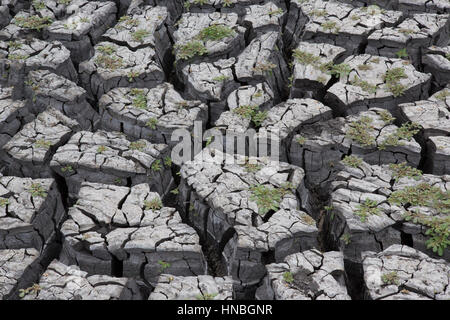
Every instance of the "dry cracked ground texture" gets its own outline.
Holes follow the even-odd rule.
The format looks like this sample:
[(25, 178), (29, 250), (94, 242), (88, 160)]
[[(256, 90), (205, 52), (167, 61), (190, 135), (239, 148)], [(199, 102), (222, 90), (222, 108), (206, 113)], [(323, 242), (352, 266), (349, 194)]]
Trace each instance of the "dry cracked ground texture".
[[(0, 299), (97, 299), (106, 300), (217, 299), (342, 300), (357, 299), (450, 299), (450, 0), (127, 0), (105, 1), (69, 0), (0, 0)], [(178, 143), (170, 138), (180, 129), (189, 131), (191, 141), (206, 133), (201, 144), (194, 145), (191, 159), (179, 164), (170, 158)], [(277, 151), (280, 161), (264, 156), (263, 150)], [(234, 145), (236, 136), (242, 145)]]

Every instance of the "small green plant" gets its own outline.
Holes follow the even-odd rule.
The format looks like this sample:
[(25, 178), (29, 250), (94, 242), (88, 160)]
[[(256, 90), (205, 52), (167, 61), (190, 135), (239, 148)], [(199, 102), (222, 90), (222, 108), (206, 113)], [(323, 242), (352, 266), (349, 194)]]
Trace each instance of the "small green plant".
[(25, 17), (15, 17), (13, 23), (18, 26), (22, 28), (35, 30), (39, 31), (46, 27), (47, 27), (51, 25), (53, 21), (51, 17), (40, 17), (36, 15), (35, 16)]
[(97, 149), (97, 153), (101, 154), (107, 150), (107, 147), (103, 145), (99, 146)]
[(29, 189), (28, 190), (34, 198), (35, 197), (39, 197), (43, 198), (47, 196), (47, 193), (43, 186), (39, 183), (32, 183)]
[(345, 233), (340, 237), (340, 241), (341, 240), (343, 241), (345, 245), (349, 245), (351, 242), (351, 235), (349, 233)]
[(349, 127), (346, 133), (346, 137), (353, 140), (357, 142), (363, 146), (370, 146), (374, 145), (376, 140), (374, 136), (370, 134), (370, 130), (373, 129), (372, 123), (373, 119), (366, 116), (362, 116), (356, 121), (352, 121), (349, 125)]
[(409, 35), (414, 33), (416, 32), (412, 29), (402, 28), (401, 27), (398, 31), (404, 34)]
[(151, 170), (157, 172), (161, 170), (162, 168), (161, 161), (162, 160), (158, 159), (154, 161), (151, 166)]
[(416, 123), (405, 123), (393, 133), (389, 135), (382, 141), (378, 147), (380, 150), (384, 150), (389, 146), (396, 146), (403, 145), (403, 141), (400, 140), (405, 140), (410, 141), (414, 135), (418, 133), (420, 130), (420, 125)]
[(259, 110), (258, 106), (252, 105), (243, 105), (233, 109), (233, 112), (244, 118), (250, 119), (254, 123), (255, 127), (259, 127), (266, 118), (267, 116), (267, 111), (259, 111)]
[(219, 294), (217, 293), (212, 293), (214, 294), (206, 293), (205, 294), (201, 294), (196, 296), (196, 299), (199, 300), (212, 300)]
[(295, 60), (296, 61), (301, 64), (306, 65), (315, 65), (320, 61), (320, 57), (315, 55), (298, 49), (294, 49), (293, 51), (293, 55), (292, 55)]
[(22, 44), (20, 42), (16, 41), (8, 41), (8, 46), (10, 50), (14, 51), (21, 48), (22, 46)]
[(260, 127), (261, 125), (267, 117), (268, 112), (266, 111), (259, 111), (253, 114), (251, 119), (254, 124), (256, 128)]
[(450, 90), (445, 89), (441, 91), (434, 96), (436, 99), (441, 100), (446, 100), (447, 97), (450, 97)]
[(19, 296), (20, 298), (24, 298), (26, 295), (31, 294), (36, 294), (41, 291), (41, 287), (37, 284), (33, 284), (31, 287), (24, 289), (19, 289)]
[(250, 189), (251, 193), (250, 200), (255, 201), (258, 207), (259, 214), (264, 215), (270, 211), (278, 211), (280, 203), (282, 199), (288, 192), (292, 192), (293, 186), (288, 183), (279, 188), (275, 188), (272, 186), (260, 185), (253, 185)]
[(136, 19), (134, 19), (130, 16), (123, 16), (119, 19), (118, 23), (115, 28), (120, 30), (124, 29), (124, 26), (128, 28), (138, 27), (139, 25), (139, 21)]
[(269, 16), (282, 14), (284, 12), (282, 8), (278, 8), (280, 9), (272, 10), (267, 13)]
[(430, 238), (426, 242), (427, 247), (442, 256), (444, 251), (450, 244), (449, 235), (450, 237), (450, 215), (450, 191), (444, 191), (439, 187), (423, 182), (414, 186), (408, 186), (402, 189), (394, 191), (390, 196), (388, 200), (390, 204), (399, 205), (406, 207), (430, 207), (444, 216), (431, 216), (422, 214), (418, 212), (412, 212), (408, 211), (405, 216), (405, 220), (427, 227), (426, 235)]
[(32, 2), (33, 7), (37, 10), (41, 10), (46, 8), (45, 3), (42, 1), (38, 1), (36, 0)]
[(449, 194), (447, 194), (446, 203), (447, 209), (447, 215), (442, 217), (429, 217), (431, 216), (415, 213), (410, 214), (405, 217), (405, 221), (411, 221), (414, 223), (427, 227), (425, 234), (429, 237), (426, 242), (427, 249), (431, 249), (440, 256), (444, 255), (444, 251), (450, 244), (450, 217), (448, 214), (448, 208), (450, 203), (449, 198)]
[(223, 6), (226, 7), (230, 7), (232, 4), (232, 0), (223, 0)]
[(172, 165), (172, 159), (168, 156), (167, 155), (164, 159), (164, 165), (167, 167), (171, 167)]
[(403, 94), (406, 87), (398, 82), (402, 79), (407, 78), (407, 76), (403, 68), (393, 68), (388, 70), (387, 70), (384, 76), (383, 77), (384, 83), (385, 81), (386, 86), (391, 93), (393, 93), (394, 97), (397, 97)]
[(177, 188), (174, 189), (169, 192), (173, 194), (175, 195), (178, 195), (179, 193), (179, 189)]
[(323, 84), (324, 85), (326, 85), (328, 81), (326, 77), (321, 75), (322, 76), (318, 76), (317, 79), (317, 81)]
[(74, 170), (72, 166), (68, 165), (65, 166), (61, 168), (61, 172), (65, 173), (66, 172), (70, 173), (74, 172)]
[(218, 82), (223, 82), (229, 79), (228, 76), (223, 75), (219, 75), (221, 76), (218, 76), (212, 79), (213, 81)]
[(146, 126), (152, 129), (152, 130), (156, 130), (158, 121), (156, 118), (151, 118), (146, 122)]
[(286, 283), (290, 284), (294, 282), (294, 278), (291, 272), (288, 271), (283, 273), (283, 279)]
[(72, 0), (58, 0), (57, 2), (60, 4), (66, 5), (70, 4)]
[(105, 69), (109, 69), (109, 70), (113, 71), (123, 66), (123, 59), (120, 57), (114, 56), (110, 56), (103, 54), (101, 54), (95, 59), (95, 63), (101, 67)]
[(383, 110), (378, 113), (380, 117), (386, 125), (387, 124), (391, 124), (395, 119), (389, 111), (385, 110)]
[(177, 60), (185, 60), (190, 59), (196, 56), (202, 56), (208, 53), (207, 49), (201, 41), (191, 41), (181, 45), (176, 45), (175, 48), (177, 50), (176, 55)]
[(342, 161), (344, 164), (350, 167), (357, 168), (362, 165), (363, 161), (361, 158), (351, 155), (349, 156), (345, 156), (343, 160)]
[(358, 65), (357, 68), (362, 71), (372, 70), (374, 68), (369, 64), (360, 64), (362, 65)]
[(213, 139), (213, 136), (210, 136), (206, 138), (206, 146), (208, 146), (212, 143)]
[(333, 65), (330, 71), (330, 74), (338, 76), (339, 78), (343, 77), (347, 75), (351, 72), (352, 69), (351, 68), (348, 64), (343, 63), (339, 64)]
[(17, 54), (11, 53), (13, 54), (9, 54), (8, 57), (9, 60), (19, 61), (27, 59), (30, 56), (28, 55), (21, 54)]
[(136, 150), (141, 151), (145, 148), (146, 144), (144, 141), (140, 140), (141, 141), (135, 141), (130, 143), (129, 149), (132, 150)]
[(162, 207), (162, 203), (160, 199), (161, 198), (156, 197), (150, 200), (144, 200), (144, 210), (160, 210)]
[(255, 72), (260, 73), (267, 73), (270, 75), (272, 75), (273, 71), (273, 69), (277, 67), (275, 64), (267, 61), (265, 62), (259, 62), (254, 66), (252, 70)]
[(304, 214), (300, 216), (300, 219), (305, 223), (311, 226), (315, 226), (316, 225), (316, 221), (310, 216), (306, 214)]
[(168, 268), (172, 265), (171, 264), (162, 260), (160, 260), (159, 259), (158, 264), (160, 264), (161, 268), (160, 269), (160, 273), (162, 273)]
[(235, 31), (232, 29), (230, 27), (216, 24), (214, 24), (201, 30), (198, 36), (199, 39), (205, 41), (218, 41), (235, 35)]
[(392, 284), (398, 285), (399, 283), (398, 276), (397, 272), (393, 271), (393, 272), (383, 274), (381, 277), (381, 279), (384, 285), (394, 285)]
[(326, 21), (321, 24), (322, 29), (326, 30), (324, 31), (329, 31), (333, 33), (337, 33), (340, 29), (337, 25), (335, 21)]
[(139, 76), (139, 72), (137, 71), (131, 71), (127, 73), (128, 80), (129, 82), (133, 82), (135, 78), (137, 78)]
[(393, 204), (402, 205), (421, 206), (428, 207), (436, 209), (442, 213), (450, 213), (450, 191), (443, 192), (440, 188), (436, 186), (432, 186), (427, 183), (421, 183), (414, 186), (408, 186), (403, 189), (397, 190), (392, 193), (388, 199), (389, 203)]
[(412, 167), (408, 166), (406, 162), (403, 163), (395, 164), (391, 164), (390, 163), (389, 168), (392, 172), (392, 177), (393, 177), (395, 181), (397, 181), (401, 178), (406, 177), (415, 178), (413, 179), (418, 180), (422, 175), (422, 171)]
[(0, 200), (0, 207), (4, 207), (8, 205), (9, 205), (9, 199), (1, 197)]
[(356, 86), (360, 87), (363, 90), (371, 94), (375, 94), (377, 90), (377, 86), (369, 83), (370, 82), (365, 81), (360, 79), (355, 76), (351, 82), (350, 80), (350, 84)]
[(368, 217), (371, 215), (378, 215), (380, 211), (381, 210), (377, 207), (378, 205), (379, 204), (375, 201), (370, 199), (366, 199), (362, 204), (359, 204), (357, 210), (355, 211), (355, 215), (359, 216), (361, 222), (366, 222)]
[(300, 136), (296, 138), (296, 142), (300, 145), (304, 145), (307, 141), (307, 140), (304, 136)]
[(142, 29), (140, 29), (133, 32), (132, 35), (133, 40), (137, 42), (141, 42), (141, 44), (144, 40), (144, 38), (150, 35), (150, 32), (146, 30)]
[(111, 55), (115, 53), (116, 52), (116, 48), (112, 45), (108, 44), (104, 44), (106, 45), (103, 45), (96, 47), (96, 50), (103, 54), (107, 55)]
[(404, 48), (400, 50), (395, 53), (397, 57), (401, 59), (404, 58), (408, 58), (409, 56), (407, 52), (406, 48)]
[(51, 141), (48, 141), (43, 139), (39, 139), (35, 141), (33, 145), (37, 148), (45, 149), (49, 149), (50, 148), (52, 144)]

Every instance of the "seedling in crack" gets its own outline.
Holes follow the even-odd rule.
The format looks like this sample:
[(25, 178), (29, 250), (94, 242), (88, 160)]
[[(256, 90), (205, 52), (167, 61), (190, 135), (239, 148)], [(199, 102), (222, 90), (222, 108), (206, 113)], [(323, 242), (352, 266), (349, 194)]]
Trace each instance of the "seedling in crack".
[(294, 278), (291, 272), (288, 271), (283, 273), (283, 279), (286, 283), (291, 284), (294, 282)]
[(170, 268), (171, 264), (162, 260), (160, 260), (159, 259), (158, 264), (160, 264), (161, 268), (160, 269), (160, 273), (162, 273), (168, 268)]
[(158, 159), (154, 161), (151, 166), (151, 170), (157, 172), (157, 171), (161, 171), (162, 167), (161, 162), (162, 161)]
[(355, 211), (355, 215), (359, 216), (361, 222), (366, 222), (368, 217), (372, 215), (377, 215), (380, 213), (380, 209), (378, 207), (378, 203), (375, 201), (370, 199), (366, 199), (362, 204), (359, 204), (357, 210)]
[(349, 155), (351, 156), (345, 156), (343, 160), (342, 161), (344, 164), (350, 167), (357, 168), (362, 165), (363, 161), (362, 159), (353, 155)]
[(399, 283), (398, 275), (396, 271), (391, 271), (393, 272), (383, 274), (381, 277), (381, 279), (384, 285), (394, 285), (392, 284), (398, 285)]
[(43, 186), (39, 183), (32, 183), (29, 189), (28, 190), (34, 198), (35, 197), (39, 197), (43, 198), (47, 196), (47, 193)]
[(144, 200), (144, 210), (160, 210), (162, 207), (162, 203), (160, 199), (156, 197), (150, 200)]

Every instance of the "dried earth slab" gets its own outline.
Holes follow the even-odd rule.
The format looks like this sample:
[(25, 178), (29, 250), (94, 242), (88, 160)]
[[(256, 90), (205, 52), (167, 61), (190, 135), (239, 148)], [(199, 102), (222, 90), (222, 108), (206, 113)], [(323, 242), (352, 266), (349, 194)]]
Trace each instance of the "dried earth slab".
[(300, 40), (304, 41), (320, 43), (326, 43), (346, 48), (349, 54), (355, 54), (361, 51), (364, 47), (370, 34), (376, 30), (395, 25), (399, 22), (403, 14), (398, 11), (387, 11), (375, 5), (364, 7), (357, 7), (338, 1), (308, 0), (303, 1), (295, 0), (291, 0), (288, 20), (286, 27), (285, 43), (290, 43), (295, 48)]
[(450, 13), (450, 4), (445, 0), (382, 0), (340, 0), (340, 1), (348, 3), (359, 6), (370, 5), (377, 5), (381, 7), (386, 9), (397, 10), (402, 11), (406, 15), (410, 16), (417, 13)]
[(137, 87), (141, 88), (146, 87), (150, 88), (164, 82), (165, 76), (158, 58), (154, 49), (150, 47), (147, 47), (133, 51), (125, 46), (120, 46), (112, 42), (101, 42), (94, 47), (95, 53), (90, 60), (82, 62), (79, 66), (80, 79), (82, 86), (86, 89), (89, 94), (91, 99), (100, 99), (103, 94), (117, 87)]
[(363, 261), (365, 290), (367, 299), (376, 300), (448, 300), (450, 297), (450, 291), (449, 287), (450, 279), (450, 267), (449, 263), (442, 260), (432, 259), (425, 254), (407, 246), (397, 245), (392, 245), (380, 253), (366, 252)]
[(31, 113), (36, 114), (44, 111), (48, 108), (52, 108), (59, 111), (68, 117), (77, 121), (83, 130), (91, 130), (97, 128), (100, 119), (98, 114), (86, 100), (87, 94), (85, 90), (66, 78), (57, 75), (47, 70), (30, 71), (25, 82), (25, 89), (24, 93), (28, 100), (27, 102)]
[(200, 122), (201, 127), (205, 127), (208, 119), (208, 106), (198, 101), (192, 101), (183, 99), (170, 83), (164, 83), (152, 89), (124, 88), (118, 88), (114, 89), (102, 96), (99, 102), (99, 106), (101, 117), (101, 126), (104, 130), (113, 131), (119, 131), (125, 133), (130, 139), (145, 139), (155, 143), (164, 143), (172, 146), (179, 142), (170, 140), (174, 131), (182, 129), (192, 132), (196, 121)]
[[(318, 101), (311, 99), (290, 99), (279, 104), (268, 110), (261, 109), (257, 104), (241, 105), (223, 113), (216, 123), (215, 129), (220, 130), (226, 137), (224, 144), (223, 151), (229, 153), (237, 153), (243, 155), (270, 155), (275, 158), (278, 154), (281, 161), (287, 162), (292, 138), (302, 127), (323, 121), (331, 119), (332, 115), (332, 110)], [(240, 87), (241, 91), (246, 87)], [(247, 136), (249, 140), (244, 141)], [(219, 146), (216, 143), (212, 146)], [(257, 102), (257, 98), (252, 101)]]
[(449, 15), (437, 14), (416, 14), (394, 27), (388, 27), (374, 31), (368, 38), (368, 43), (365, 52), (369, 54), (389, 57), (394, 58), (408, 58), (415, 66), (419, 66), (422, 62), (422, 57), (424, 49), (432, 45), (440, 46), (448, 44), (448, 40), (450, 32), (450, 24)]
[(5, 165), (3, 172), (4, 174), (36, 178), (43, 178), (54, 177), (50, 167), (50, 161), (57, 148), (66, 143), (74, 133), (80, 130), (79, 124), (74, 120), (67, 117), (57, 110), (50, 107), (42, 113), (38, 114), (35, 120), (24, 125), (22, 129), (7, 142), (3, 147), (0, 156), (1, 160)]
[(75, 82), (77, 81), (77, 74), (73, 64), (70, 58), (70, 51), (59, 42), (46, 42), (36, 39), (28, 40), (0, 41), (0, 82), (5, 85), (10, 86), (15, 85), (17, 91), (21, 91), (26, 75), (33, 70), (49, 70), (56, 74), (64, 77)]
[(149, 297), (149, 300), (232, 300), (233, 296), (233, 280), (229, 277), (213, 277), (209, 275), (202, 275), (195, 277), (187, 277), (173, 276), (164, 274), (159, 277), (157, 285)]
[(35, 284), (34, 290), (32, 289), (23, 293), (22, 300), (141, 300), (143, 297), (134, 279), (118, 278), (102, 275), (88, 275), (87, 272), (82, 271), (76, 266), (68, 266), (54, 259), (41, 276), (39, 283)]
[(421, 158), (421, 145), (412, 138), (419, 132), (420, 126), (416, 123), (406, 122), (400, 127), (393, 124), (394, 118), (388, 111), (377, 108), (373, 108), (356, 115), (336, 118), (302, 127), (292, 139), (289, 156), (290, 162), (305, 169), (307, 185), (314, 187), (320, 186), (325, 194), (329, 183), (333, 181), (336, 170), (335, 166), (345, 155), (354, 155), (360, 157), (370, 164), (400, 163), (405, 162), (414, 167), (419, 165)]
[(63, 19), (55, 21), (45, 29), (44, 38), (50, 41), (59, 41), (67, 48), (71, 51), (71, 58), (75, 63), (79, 63), (92, 57), (94, 53), (93, 47), (99, 40), (103, 33), (116, 22), (116, 15), (117, 11), (116, 4), (112, 1), (82, 1), (84, 2), (71, 4), (70, 11), (74, 13)]
[(210, 109), (210, 122), (214, 123), (219, 117), (222, 112), (226, 110), (226, 100), (229, 94), (239, 87), (239, 83), (234, 80), (233, 69), (236, 62), (234, 57), (229, 59), (221, 59), (214, 62), (207, 62), (193, 63), (185, 66), (182, 70), (182, 81), (185, 85), (184, 94), (186, 98), (194, 100), (199, 100), (207, 104)]
[(388, 58), (364, 54), (346, 58), (343, 63), (336, 65), (330, 67), (330, 71), (339, 77), (339, 81), (331, 86), (327, 91), (325, 98), (325, 103), (331, 107), (338, 115), (346, 115), (359, 112), (374, 107), (386, 109), (395, 114), (396, 108), (398, 104), (424, 99), (428, 98), (428, 93), (430, 86), (431, 75), (419, 72), (407, 61), (396, 58)]
[(170, 63), (170, 57), (171, 41), (169, 36), (170, 20), (167, 6), (157, 6), (155, 7), (146, 5), (144, 6), (138, 6), (130, 10), (128, 14), (121, 17), (116, 25), (105, 32), (102, 37), (103, 41), (113, 42), (119, 44), (124, 44), (133, 50), (145, 47), (152, 47), (155, 51), (163, 67)]
[(60, 194), (53, 179), (37, 179), (1, 176), (0, 181), (0, 249), (7, 249), (34, 248), (41, 250), (58, 229), (61, 221), (65, 214)]
[(149, 184), (140, 184), (130, 188), (94, 183), (83, 183), (76, 204), (69, 209), (69, 217), (64, 223), (61, 229), (64, 239), (61, 261), (67, 264), (77, 264), (83, 270), (91, 274), (100, 274), (113, 275), (121, 270), (124, 277), (135, 277), (142, 278), (155, 285), (160, 274), (165, 273), (181, 276), (190, 276), (204, 274), (206, 269), (206, 264), (199, 242), (199, 238), (194, 229), (182, 222), (179, 214), (174, 208), (164, 207), (158, 194), (150, 191)]
[(207, 61), (213, 61), (222, 58), (226, 59), (237, 55), (245, 48), (245, 41), (244, 36), (246, 29), (238, 24), (238, 15), (234, 13), (224, 13), (216, 12), (214, 13), (187, 13), (183, 14), (179, 21), (178, 28), (174, 33), (174, 42), (175, 40), (174, 51), (177, 62), (177, 69), (182, 70), (188, 60), (190, 62)]
[(23, 124), (31, 120), (32, 118), (28, 108), (25, 100), (19, 100), (13, 99), (13, 87), (0, 87), (0, 148), (6, 143), (19, 131)]
[(450, 156), (449, 152), (450, 134), (450, 90), (447, 88), (436, 93), (427, 100), (423, 100), (412, 103), (399, 104), (400, 112), (399, 120), (420, 123), (421, 129), (417, 139), (423, 144), (427, 146), (427, 156), (424, 162), (424, 168), (429, 172), (435, 174), (450, 174)]
[(309, 194), (304, 185), (302, 169), (288, 164), (267, 159), (247, 159), (242, 156), (224, 154), (215, 149), (207, 148), (197, 155), (193, 161), (186, 162), (181, 169), (181, 183), (179, 187), (179, 204), (185, 208), (184, 215), (204, 239), (212, 239), (223, 258), (227, 269), (227, 274), (232, 276), (239, 291), (245, 291), (247, 287), (255, 286), (265, 274), (264, 257), (268, 254), (272, 254), (276, 261), (280, 261), (289, 254), (314, 247), (317, 243), (317, 230), (315, 221), (302, 210), (302, 205), (308, 203)]
[(87, 181), (124, 186), (145, 183), (149, 183), (152, 190), (164, 196), (170, 187), (172, 179), (170, 168), (171, 164), (168, 146), (163, 144), (153, 144), (143, 139), (130, 142), (123, 133), (115, 132), (108, 132), (100, 130), (95, 132), (82, 131), (75, 133), (66, 144), (58, 148), (51, 162), (51, 168), (65, 179), (68, 186), (69, 197), (75, 198), (82, 182)]
[(362, 252), (367, 251), (379, 252), (393, 244), (406, 244), (430, 255), (439, 256), (449, 260), (448, 238), (449, 208), (448, 201), (450, 193), (449, 188), (449, 176), (437, 176), (426, 174), (403, 163), (379, 166), (371, 166), (354, 156), (343, 159), (340, 164), (342, 169), (337, 175), (331, 187), (331, 198), (326, 217), (330, 238), (343, 252), (350, 265), (360, 265), (362, 261)]
[(43, 270), (42, 266), (39, 263), (39, 252), (35, 249), (9, 249), (5, 250), (0, 250), (0, 300), (17, 300), (22, 291), (20, 291), (29, 288), (30, 291), (38, 287), (32, 283), (36, 282)]
[(433, 46), (424, 50), (424, 53), (422, 57), (422, 63), (424, 66), (424, 72), (431, 73), (433, 76), (433, 82), (439, 87), (445, 86), (450, 83), (450, 46), (441, 47)]
[(236, 78), (239, 82), (249, 84), (256, 84), (262, 82), (267, 82), (275, 94), (278, 99), (288, 95), (287, 88), (289, 73), (288, 67), (281, 50), (283, 48), (281, 36), (280, 32), (270, 31), (261, 34), (254, 38), (250, 43), (237, 58), (235, 69)]
[(269, 1), (259, 4), (251, 5), (245, 8), (245, 15), (243, 18), (243, 23), (245, 26), (249, 26), (250, 32), (250, 36), (253, 37), (257, 36), (257, 35), (268, 31), (272, 31), (281, 32), (284, 25), (285, 25), (287, 16), (287, 11), (283, 9), (284, 4), (280, 5), (279, 1)]
[(292, 77), (290, 78), (291, 86), (290, 97), (297, 98), (305, 97), (307, 95), (315, 97), (322, 94), (327, 84), (332, 78), (332, 74), (329, 69), (329, 65), (335, 65), (343, 56), (346, 50), (344, 48), (324, 43), (318, 43), (300, 42), (297, 47), (292, 53), (293, 61), (293, 68)]
[(350, 300), (347, 290), (345, 280), (344, 260), (341, 252), (334, 251), (322, 253), (317, 250), (309, 250), (299, 253), (297, 253), (287, 256), (282, 263), (275, 263), (267, 265), (267, 274), (264, 279), (262, 285), (258, 289), (256, 293), (256, 298), (260, 300)]

